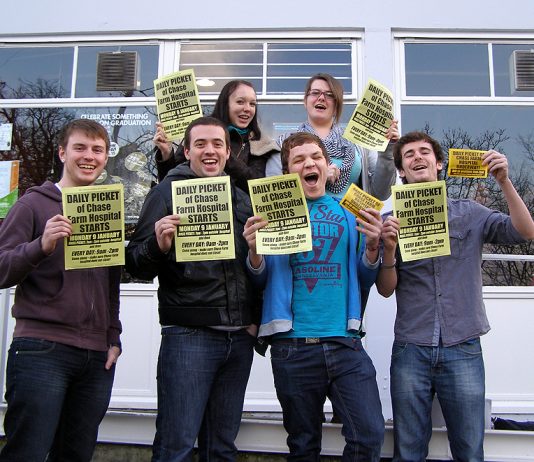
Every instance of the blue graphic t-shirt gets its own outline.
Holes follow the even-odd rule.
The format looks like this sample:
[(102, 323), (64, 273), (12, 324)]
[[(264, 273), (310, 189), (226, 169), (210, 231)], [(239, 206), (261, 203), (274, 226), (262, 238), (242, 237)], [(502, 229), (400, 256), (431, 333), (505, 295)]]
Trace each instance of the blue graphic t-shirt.
[(307, 200), (312, 228), (313, 251), (294, 254), (289, 258), (293, 276), (293, 297), (292, 301), (293, 321), (293, 330), (280, 335), (280, 337), (320, 337), (347, 336), (348, 277), (347, 273), (349, 240), (346, 219), (340, 205), (333, 199), (326, 195), (316, 200)]

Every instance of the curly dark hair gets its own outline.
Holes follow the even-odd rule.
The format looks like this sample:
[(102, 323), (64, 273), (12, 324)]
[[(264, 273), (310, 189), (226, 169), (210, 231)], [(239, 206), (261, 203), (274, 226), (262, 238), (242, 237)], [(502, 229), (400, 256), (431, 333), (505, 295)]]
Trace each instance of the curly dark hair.
[[(402, 168), (402, 148), (406, 145), (413, 142), (422, 141), (429, 143), (433, 150), (437, 162), (443, 162), (444, 158), (444, 154), (439, 142), (424, 132), (418, 131), (412, 131), (401, 137), (393, 146), (393, 158), (395, 167), (400, 171)], [(405, 183), (407, 179), (402, 178), (403, 183)], [(438, 176), (439, 178), (439, 171)]]

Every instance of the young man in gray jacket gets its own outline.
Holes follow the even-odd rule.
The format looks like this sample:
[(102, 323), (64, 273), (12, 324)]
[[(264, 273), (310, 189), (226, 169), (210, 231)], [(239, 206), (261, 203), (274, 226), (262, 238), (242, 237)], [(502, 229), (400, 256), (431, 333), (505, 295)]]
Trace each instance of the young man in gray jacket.
[[(379, 293), (387, 297), (396, 291), (397, 311), (391, 366), (391, 391), (394, 425), (394, 461), (425, 461), (428, 451), (428, 444), (432, 433), (431, 412), (433, 396), (437, 394), (446, 423), (451, 450), (455, 461), (483, 462), (485, 389), (484, 366), (479, 337), (490, 330), (483, 303), (481, 269), (483, 243), (518, 244), (534, 238), (534, 223), (526, 206), (519, 196), (509, 178), (507, 158), (502, 154), (491, 150), (483, 154), (483, 161), (501, 188), (509, 208), (509, 216), (487, 208), (471, 200), (447, 200), (451, 255), (404, 262), (396, 251), (399, 220), (391, 216), (385, 220), (382, 232), (384, 246), (383, 260), (376, 284)], [(425, 133), (411, 132), (402, 137), (394, 147), (394, 162), (404, 183), (420, 183), (436, 181), (443, 166), (443, 153), (438, 142)]]

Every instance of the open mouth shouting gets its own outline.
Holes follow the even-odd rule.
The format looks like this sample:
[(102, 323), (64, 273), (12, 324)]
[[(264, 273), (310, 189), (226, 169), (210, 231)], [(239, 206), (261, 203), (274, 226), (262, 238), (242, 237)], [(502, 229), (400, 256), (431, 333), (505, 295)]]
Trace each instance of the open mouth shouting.
[(319, 179), (319, 174), (315, 172), (310, 172), (312, 173), (305, 174), (303, 178), (305, 184), (312, 187), (316, 186)]

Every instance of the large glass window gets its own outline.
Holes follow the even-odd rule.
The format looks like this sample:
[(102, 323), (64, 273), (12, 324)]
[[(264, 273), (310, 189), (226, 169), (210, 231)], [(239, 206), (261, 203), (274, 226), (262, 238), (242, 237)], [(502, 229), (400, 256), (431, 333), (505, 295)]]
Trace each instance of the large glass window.
[(319, 72), (330, 73), (342, 82), (347, 93), (351, 94), (353, 90), (352, 59), (352, 50), (353, 44), (349, 41), (341, 41), (330, 43), (308, 41), (306, 42), (247, 42), (239, 43), (219, 42), (182, 44), (180, 52), (180, 70), (194, 68), (197, 79), (201, 81), (199, 91), (204, 94), (217, 94), (228, 81), (235, 79), (244, 79), (251, 82), (260, 96), (302, 95), (306, 81), (312, 75)]
[(74, 47), (6, 47), (0, 49), (0, 99), (20, 99), (63, 98), (70, 97), (73, 66)]
[[(21, 160), (20, 169), (20, 193), (32, 186), (40, 184), (49, 179), (53, 181), (59, 180), (62, 166), (57, 156), (58, 149), (57, 136), (62, 127), (71, 120), (78, 118), (86, 118), (96, 120), (106, 128), (110, 137), (111, 145), (107, 166), (97, 183), (103, 184), (122, 183), (125, 189), (125, 215), (127, 224), (136, 222), (145, 197), (149, 190), (154, 177), (155, 168), (152, 153), (152, 139), (155, 128), (156, 117), (152, 108), (140, 106), (122, 107), (90, 108), (85, 107), (75, 108), (17, 108), (9, 111), (10, 121), (13, 125), (13, 143), (11, 151), (1, 153), (0, 160)], [(0, 108), (0, 124), (5, 122), (5, 110)]]
[(516, 91), (513, 85), (514, 79), (513, 75), (514, 71), (512, 59), (513, 52), (517, 50), (532, 51), (534, 48), (534, 44), (494, 44), (492, 48), (493, 54), (493, 66), (495, 78), (495, 96), (501, 96), (534, 97), (534, 91)]
[[(153, 80), (157, 77), (158, 69), (159, 45), (134, 45), (130, 46), (80, 46), (78, 50), (78, 55), (75, 97), (110, 97), (133, 96), (154, 96)], [(130, 91), (97, 91), (97, 75), (96, 71), (98, 54), (104, 52), (127, 52), (132, 51), (137, 52), (138, 70), (138, 89)]]
[[(86, 117), (99, 121), (108, 129), (113, 147), (102, 183), (121, 182), (125, 185), (127, 221), (135, 222), (144, 198), (153, 178), (152, 139), (156, 119), (153, 82), (158, 76), (158, 69), (173, 69), (172, 63), (159, 63), (161, 44), (116, 42), (104, 44), (85, 43), (51, 46), (29, 45), (0, 48), (0, 123), (13, 123), (12, 151), (0, 152), (0, 160), (20, 159), (21, 163), (20, 192), (49, 178), (58, 179), (60, 173), (56, 155), (56, 134), (65, 123), (76, 117)], [(307, 118), (302, 102), (305, 84), (309, 77), (318, 72), (329, 72), (343, 83), (348, 104), (354, 103), (354, 92), (357, 87), (353, 73), (357, 66), (353, 61), (357, 48), (355, 39), (320, 40), (316, 39), (258, 41), (228, 40), (182, 42), (174, 41), (175, 56), (179, 56), (179, 69), (194, 68), (200, 90), (203, 113), (209, 114), (223, 85), (233, 79), (245, 79), (252, 82), (258, 94), (260, 123), (265, 134), (274, 137), (293, 130)], [(139, 91), (97, 91), (97, 60), (100, 52), (137, 52), (139, 71)], [(347, 120), (354, 106), (346, 107), (343, 115)], [(139, 162), (126, 162), (134, 153)], [(2, 99), (16, 100), (3, 104)], [(87, 98), (93, 99), (88, 106)]]
[[(106, 168), (98, 184), (123, 183), (125, 191), (126, 238), (130, 238), (145, 198), (156, 177), (152, 139), (157, 118), (154, 96), (153, 80), (159, 77), (159, 72), (171, 72), (175, 69), (195, 69), (204, 114), (211, 114), (215, 100), (223, 86), (231, 79), (244, 79), (253, 83), (258, 95), (260, 124), (265, 135), (274, 138), (284, 133), (293, 131), (307, 118), (302, 101), (306, 80), (317, 72), (331, 73), (344, 85), (346, 104), (342, 121), (347, 122), (355, 103), (357, 65), (354, 61), (358, 51), (356, 39), (310, 39), (261, 41), (257, 40), (223, 40), (182, 42), (178, 39), (157, 43), (151, 38), (151, 42), (86, 42), (45, 46), (26, 44), (0, 47), (0, 123), (13, 123), (12, 149), (0, 152), (0, 160), (20, 160), (20, 195), (32, 186), (41, 184), (48, 179), (56, 181), (60, 178), (62, 165), (57, 158), (57, 134), (68, 121), (77, 118), (86, 118), (98, 121), (107, 128), (111, 141), (111, 150)], [(99, 53), (136, 52), (139, 84), (135, 90), (97, 91), (97, 64)], [(159, 63), (160, 56), (168, 57), (169, 62)], [(170, 62), (171, 57), (178, 57), (177, 62)]]
[[(81, 97), (104, 97), (109, 98), (130, 96), (149, 97), (154, 95), (153, 80), (157, 77), (158, 69), (159, 45), (120, 45), (116, 46), (65, 46), (51, 47), (29, 46), (0, 48), (0, 96), (4, 99), (39, 99)], [(118, 51), (135, 51), (137, 55), (137, 63), (139, 71), (137, 89), (130, 91), (97, 91), (97, 62), (98, 54), (102, 52), (116, 52)], [(77, 73), (74, 93), (72, 87), (73, 72)]]
[(194, 68), (196, 79), (202, 81), (199, 85), (199, 92), (206, 94), (218, 94), (222, 88), (229, 80), (242, 79), (250, 81), (259, 94), (263, 91), (262, 81), (263, 69), (263, 51), (261, 43), (216, 43), (202, 43), (182, 44), (180, 51), (180, 70)]
[(424, 43), (409, 43), (405, 45), (406, 81), (406, 94), (412, 96), (490, 96), (488, 52), (486, 44)]
[(340, 80), (344, 86), (345, 91), (350, 94), (352, 90), (351, 55), (351, 48), (349, 43), (325, 44), (292, 44), (274, 43), (268, 45), (267, 60), (267, 94), (302, 94), (306, 82), (311, 75), (321, 72), (330, 74)]
[[(514, 50), (534, 48), (534, 44), (492, 43), (416, 43), (410, 41), (400, 45), (404, 48), (406, 86), (401, 104), (402, 133), (414, 130), (426, 131), (441, 143), (446, 157), (450, 148), (460, 148), (486, 150), (494, 149), (506, 154), (509, 162), (510, 178), (529, 209), (534, 213), (534, 129), (532, 123), (534, 119), (534, 92), (515, 92), (511, 90), (511, 78), (513, 70), (510, 66), (510, 56)], [(483, 263), (484, 285), (532, 285), (534, 280), (534, 262), (514, 259), (514, 255), (534, 255), (534, 244), (530, 242), (519, 246), (485, 245), (484, 252), (490, 254), (502, 254), (506, 259), (491, 257)], [(500, 189), (492, 177), (485, 179), (454, 178), (445, 176), (448, 196), (458, 198), (470, 198), (492, 209), (508, 213), (506, 203)], [(493, 61), (493, 67), (489, 69), (488, 64)], [(447, 159), (443, 171), (447, 169)], [(493, 89), (488, 82), (493, 82)]]

